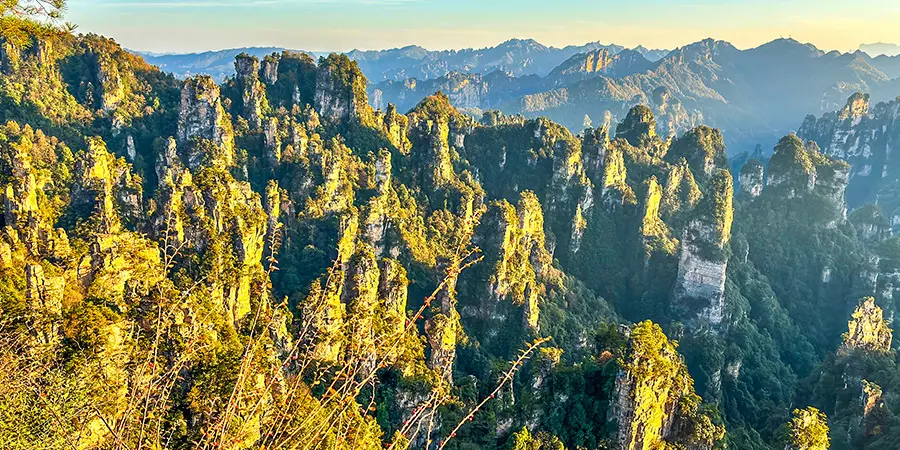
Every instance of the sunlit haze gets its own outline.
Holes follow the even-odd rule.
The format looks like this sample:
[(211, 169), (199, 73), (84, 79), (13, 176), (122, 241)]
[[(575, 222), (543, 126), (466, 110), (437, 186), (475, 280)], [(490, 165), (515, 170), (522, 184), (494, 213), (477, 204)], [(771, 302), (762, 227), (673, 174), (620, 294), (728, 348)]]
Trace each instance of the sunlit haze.
[(829, 50), (853, 51), (866, 42), (900, 42), (900, 3), (894, 0), (839, 1), (835, 0), (759, 1), (744, 0), (636, 1), (560, 0), (551, 1), (513, 0), (193, 0), (83, 0), (69, 3), (68, 18), (79, 25), (79, 31), (100, 33), (114, 38), (129, 49), (157, 52), (193, 52), (233, 47), (272, 46), (318, 51), (390, 48), (414, 44), (433, 49), (480, 47), (491, 46), (511, 38), (533, 38), (547, 45), (562, 46), (593, 41), (659, 48), (672, 48), (709, 37), (730, 41), (740, 48), (752, 47), (780, 37), (790, 37)]

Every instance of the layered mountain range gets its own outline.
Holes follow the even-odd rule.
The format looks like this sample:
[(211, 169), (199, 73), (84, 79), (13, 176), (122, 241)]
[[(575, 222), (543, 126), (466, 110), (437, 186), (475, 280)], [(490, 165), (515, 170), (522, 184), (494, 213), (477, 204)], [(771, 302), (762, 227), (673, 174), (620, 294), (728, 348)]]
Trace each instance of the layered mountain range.
[[(528, 117), (546, 116), (579, 133), (586, 125), (620, 121), (637, 103), (649, 106), (658, 118), (659, 131), (664, 137), (682, 133), (701, 123), (722, 129), (730, 149), (735, 153), (751, 150), (758, 144), (770, 149), (780, 137), (796, 128), (796, 119), (812, 112), (819, 114), (839, 109), (849, 95), (858, 90), (871, 95), (874, 102), (893, 99), (900, 83), (900, 56), (870, 56), (862, 52), (849, 54), (826, 52), (790, 39), (780, 39), (755, 48), (741, 51), (725, 41), (704, 40), (669, 52), (595, 43), (561, 48), (546, 47), (535, 41), (514, 39), (493, 47), (476, 50), (431, 51), (415, 46), (383, 51), (351, 51), (346, 54), (357, 62), (369, 81), (368, 92), (376, 109), (385, 109), (390, 102), (403, 112), (438, 90), (446, 94), (454, 106), (478, 117), (484, 110), (495, 109)], [(151, 57), (147, 60), (180, 76), (207, 72), (219, 78), (231, 73), (227, 61), (241, 50), (233, 50), (206, 54)], [(260, 57), (269, 49), (250, 49), (248, 53)]]
[[(333, 448), (348, 449), (404, 448), (772, 449), (893, 448), (900, 438), (900, 385), (891, 327), (900, 299), (900, 247), (881, 208), (900, 198), (889, 189), (896, 103), (870, 107), (866, 95), (844, 93), (852, 87), (887, 89), (891, 79), (862, 55), (825, 54), (787, 40), (745, 52), (713, 40), (680, 49), (655, 62), (639, 51), (596, 48), (546, 66), (529, 79), (582, 87), (583, 98), (555, 86), (557, 105), (590, 103), (592, 82), (637, 94), (579, 133), (553, 120), (487, 110), (477, 118), (453, 106), (455, 91), (428, 93), (408, 109), (389, 104), (373, 107), (363, 64), (338, 53), (317, 59), (297, 52), (235, 56), (233, 75), (220, 82), (209, 76), (174, 78), (103, 37), (64, 35), (19, 46), (0, 41), (0, 183), (3, 187), (0, 244), (0, 442), (6, 448)], [(754, 114), (731, 104), (734, 98), (785, 117), (808, 105), (789, 102), (832, 87), (825, 68), (858, 78), (823, 98), (839, 111), (807, 119), (800, 136), (788, 133), (732, 171), (725, 132), (702, 123), (722, 111), (741, 111), (728, 122), (754, 128)], [(819, 102), (791, 119), (795, 125), (824, 106)], [(884, 182), (865, 177), (887, 166)]]
[[(369, 80), (374, 83), (390, 80), (401, 81), (410, 78), (422, 80), (439, 78), (453, 71), (468, 73), (490, 73), (498, 70), (517, 76), (535, 75), (544, 76), (573, 55), (603, 49), (616, 53), (625, 48), (618, 45), (595, 42), (561, 48), (546, 46), (532, 39), (511, 39), (496, 46), (474, 49), (434, 51), (415, 45), (385, 50), (354, 50), (347, 52), (347, 56), (358, 63)], [(281, 48), (238, 48), (218, 51), (186, 54), (159, 54), (136, 52), (150, 63), (158, 66), (163, 70), (182, 77), (206, 73), (221, 82), (225, 77), (234, 75), (233, 58), (239, 54), (246, 53), (260, 58), (273, 52), (300, 51)], [(653, 62), (665, 55), (667, 51), (638, 47), (634, 49)], [(327, 55), (327, 52), (307, 52), (313, 56)]]

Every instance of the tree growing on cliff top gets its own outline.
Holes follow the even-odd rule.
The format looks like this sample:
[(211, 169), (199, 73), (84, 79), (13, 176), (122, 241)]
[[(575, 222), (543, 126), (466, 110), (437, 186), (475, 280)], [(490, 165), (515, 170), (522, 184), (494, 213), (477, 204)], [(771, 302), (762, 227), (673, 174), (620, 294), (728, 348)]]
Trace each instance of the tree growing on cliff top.
[(0, 0), (0, 39), (17, 47), (29, 44), (31, 36), (42, 38), (62, 33), (66, 33), (75, 29), (75, 25), (68, 23), (63, 23), (62, 20), (66, 6), (66, 0)]

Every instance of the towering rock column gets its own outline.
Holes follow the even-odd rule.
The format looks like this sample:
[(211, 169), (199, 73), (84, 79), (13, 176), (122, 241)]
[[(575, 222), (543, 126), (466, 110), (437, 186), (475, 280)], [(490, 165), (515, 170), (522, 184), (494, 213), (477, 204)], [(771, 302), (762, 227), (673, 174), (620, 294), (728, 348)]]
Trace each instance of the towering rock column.
[[(236, 57), (235, 64), (236, 76), (236, 80), (242, 91), (242, 97), (243, 105), (241, 111), (241, 116), (245, 118), (253, 129), (259, 129), (262, 125), (262, 117), (265, 109), (268, 107), (265, 87), (261, 81), (259, 76), (260, 68), (259, 60), (255, 57), (242, 53)], [(267, 68), (271, 71), (271, 64), (267, 62)], [(276, 72), (275, 76), (277, 79), (277, 63), (275, 68)]]
[(731, 176), (726, 170), (720, 170), (712, 177), (708, 194), (698, 203), (696, 218), (689, 223), (683, 234), (676, 284), (673, 293), (673, 306), (684, 313), (688, 319), (688, 325), (696, 328), (717, 327), (723, 322), (725, 315), (725, 306), (724, 301), (727, 261), (724, 253), (724, 249), (730, 238), (733, 215), (733, 188)]
[(366, 89), (367, 81), (355, 61), (351, 61), (346, 55), (332, 54), (323, 60), (318, 70), (314, 98), (314, 103), (322, 119), (332, 123), (347, 123), (354, 121), (366, 125), (374, 125), (374, 112), (369, 104)]
[(750, 159), (741, 169), (739, 179), (741, 194), (749, 198), (754, 198), (759, 196), (762, 192), (765, 180), (764, 175), (764, 167), (757, 159)]
[[(222, 162), (226, 166), (232, 166), (234, 159), (234, 135), (231, 123), (222, 105), (220, 90), (218, 86), (210, 76), (196, 76), (185, 81), (181, 94), (181, 103), (179, 114), (177, 137), (178, 144), (191, 148), (187, 158), (188, 167), (192, 170), (198, 169), (208, 156), (213, 156), (218, 162)], [(219, 155), (208, 155), (196, 144), (198, 139), (210, 140), (218, 149)]]

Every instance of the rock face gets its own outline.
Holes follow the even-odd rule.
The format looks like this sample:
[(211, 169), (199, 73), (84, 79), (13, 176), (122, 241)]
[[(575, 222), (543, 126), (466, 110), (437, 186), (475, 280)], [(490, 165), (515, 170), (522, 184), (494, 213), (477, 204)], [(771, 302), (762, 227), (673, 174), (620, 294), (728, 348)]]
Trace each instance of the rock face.
[(96, 72), (100, 90), (100, 99), (101, 109), (108, 113), (116, 109), (125, 97), (125, 84), (120, 75), (117, 65), (107, 53), (101, 53), (95, 56), (97, 63)]
[(660, 251), (670, 254), (674, 254), (679, 243), (672, 237), (670, 228), (664, 223), (660, 217), (660, 206), (663, 195), (663, 191), (656, 178), (652, 176), (646, 184), (647, 192), (646, 197), (643, 203), (643, 216), (641, 232), (646, 253), (649, 255), (656, 251)]
[[(25, 268), (25, 298), (29, 303), (29, 307), (34, 313), (53, 317), (61, 314), (66, 280), (63, 276), (46, 276), (42, 266), (38, 264), (27, 264)], [(56, 337), (57, 326), (51, 325), (47, 327), (37, 327), (36, 331), (41, 342), (46, 343), (52, 342)]]
[(280, 60), (277, 55), (267, 55), (263, 60), (261, 69), (264, 82), (269, 85), (275, 85), (278, 81), (278, 73)]
[(866, 435), (872, 435), (876, 433), (878, 427), (883, 425), (886, 407), (882, 389), (879, 385), (862, 379), (862, 387), (860, 397), (860, 401), (862, 408), (862, 424)]
[[(245, 54), (241, 54), (236, 57), (235, 63), (236, 77), (235, 79), (239, 88), (242, 92), (242, 103), (241, 114), (248, 122), (252, 128), (257, 129), (261, 127), (263, 113), (268, 106), (265, 87), (259, 78), (260, 67), (258, 58)], [(275, 68), (275, 76), (277, 79), (277, 62)], [(267, 68), (271, 71), (271, 64), (267, 64)]]
[(843, 161), (829, 158), (820, 153), (815, 142), (804, 143), (795, 135), (788, 135), (780, 140), (769, 163), (766, 181), (766, 189), (772, 189), (787, 199), (812, 194), (825, 200), (823, 214), (830, 216), (831, 222), (835, 223), (846, 218), (847, 210), (845, 195), (849, 180), (850, 166)]
[(733, 187), (730, 174), (726, 171), (721, 169), (712, 177), (710, 190), (698, 205), (695, 211), (696, 218), (689, 223), (683, 233), (676, 283), (673, 293), (673, 303), (676, 308), (685, 312), (691, 317), (697, 319), (700, 325), (706, 324), (716, 327), (722, 324), (725, 316), (724, 300), (727, 262), (723, 249), (730, 239), (733, 216)]
[(747, 197), (752, 198), (758, 197), (762, 192), (765, 180), (764, 167), (757, 159), (750, 159), (741, 169), (739, 179), (741, 194)]
[(424, 100), (408, 115), (409, 121), (409, 140), (412, 146), (421, 149), (422, 155), (413, 155), (421, 165), (418, 169), (423, 183), (436, 188), (444, 188), (457, 178), (453, 167), (451, 150), (459, 151), (464, 149), (466, 136), (471, 133), (475, 125), (473, 120), (453, 109), (447, 96), (439, 93)]
[[(829, 157), (846, 161), (851, 167), (849, 174), (848, 203), (852, 208), (866, 202), (878, 201), (882, 197), (896, 197), (883, 195), (900, 181), (900, 163), (897, 159), (897, 150), (900, 146), (900, 100), (877, 104), (871, 109), (868, 95), (858, 93), (851, 96), (840, 111), (827, 113), (820, 118), (808, 115), (797, 133), (801, 138), (817, 142), (823, 154)], [(884, 207), (890, 214), (898, 206), (892, 202)]]
[(315, 106), (321, 118), (331, 123), (350, 123), (350, 121), (370, 125), (374, 123), (374, 114), (368, 102), (368, 97), (366, 91), (366, 80), (355, 61), (351, 61), (346, 55), (332, 54), (326, 58), (321, 60), (319, 65), (314, 97)]
[(631, 109), (626, 117), (618, 126), (616, 130), (616, 137), (626, 139), (632, 146), (639, 147), (643, 145), (652, 138), (656, 136), (656, 121), (653, 113), (651, 109), (643, 105), (639, 105)]
[[(490, 268), (486, 295), (479, 305), (468, 305), (463, 308), (462, 315), (484, 323), (485, 329), (496, 331), (504, 327), (516, 327), (520, 325), (535, 332), (538, 332), (539, 306), (540, 298), (545, 292), (544, 280), (552, 270), (552, 259), (545, 246), (544, 223), (541, 206), (534, 192), (522, 192), (518, 205), (514, 207), (505, 201), (494, 202), (482, 220), (482, 228), (477, 230), (476, 242), (480, 242), (488, 256), (485, 266)], [(508, 302), (520, 311), (521, 319), (505, 317), (500, 302)]]
[(603, 48), (591, 52), (575, 55), (555, 69), (550, 75), (551, 78), (569, 77), (575, 75), (605, 74), (609, 72), (609, 67), (614, 61), (615, 55), (612, 55), (608, 49)]
[(605, 204), (612, 207), (632, 203), (636, 203), (635, 195), (630, 186), (626, 183), (627, 171), (622, 150), (614, 147), (607, 152), (600, 184), (602, 198)]
[(179, 145), (193, 148), (187, 158), (188, 168), (197, 169), (204, 161), (207, 155), (195, 145), (197, 139), (209, 140), (221, 150), (220, 160), (227, 166), (232, 165), (234, 158), (234, 136), (231, 123), (222, 105), (219, 88), (211, 77), (205, 76), (196, 76), (185, 81), (181, 94), (181, 105), (179, 111), (178, 132), (177, 137)]
[[(724, 429), (714, 426), (706, 416), (696, 416), (696, 402), (693, 407), (681, 408), (682, 402), (692, 403), (688, 398), (693, 395), (693, 383), (683, 362), (672, 344), (659, 327), (648, 322), (642, 322), (630, 329), (630, 348), (616, 379), (610, 414), (618, 425), (615, 448), (623, 450), (647, 450), (673, 444), (678, 444), (697, 449), (712, 449), (718, 436), (724, 435)], [(696, 433), (701, 428), (707, 433)], [(693, 408), (693, 416), (688, 413)], [(698, 435), (707, 437), (697, 439)]]
[(143, 220), (143, 201), (141, 179), (132, 175), (130, 167), (122, 158), (118, 159), (107, 150), (104, 142), (98, 138), (90, 139), (88, 151), (76, 162), (75, 171), (77, 182), (72, 188), (71, 197), (71, 206), (90, 215), (105, 233), (114, 233), (120, 230), (121, 219), (132, 225)]
[(845, 353), (856, 350), (874, 353), (886, 353), (891, 350), (892, 336), (892, 331), (887, 322), (883, 317), (882, 309), (875, 305), (875, 299), (870, 296), (861, 300), (848, 323), (848, 332), (843, 335), (843, 345), (840, 352)]

